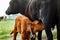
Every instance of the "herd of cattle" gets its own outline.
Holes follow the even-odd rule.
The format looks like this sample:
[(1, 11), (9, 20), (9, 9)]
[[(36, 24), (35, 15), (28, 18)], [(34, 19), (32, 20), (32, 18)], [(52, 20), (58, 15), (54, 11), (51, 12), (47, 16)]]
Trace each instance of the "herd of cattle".
[[(44, 28), (47, 36), (47, 40), (53, 40), (53, 35), (51, 30), (51, 28), (54, 28), (56, 24), (57, 25), (57, 40), (60, 40), (60, 0), (12, 0), (10, 1), (10, 4), (7, 10), (6, 10), (6, 13), (7, 15), (10, 15), (10, 14), (17, 14), (17, 13), (20, 13), (26, 17), (28, 17), (30, 21), (31, 20), (33, 22), (31, 23), (32, 25), (30, 25), (34, 27), (33, 25), (34, 25), (34, 23), (33, 23), (35, 20), (38, 20), (36, 22), (39, 22), (39, 24), (37, 24), (38, 25), (42, 23), (44, 24)], [(15, 39), (12, 40), (16, 40), (16, 35), (17, 35), (17, 32), (15, 33), (16, 30), (18, 30), (18, 33), (19, 31), (22, 31), (23, 27), (21, 26), (22, 27), (21, 30), (18, 27), (16, 27), (16, 30), (11, 32), (14, 33), (14, 37)], [(41, 40), (41, 34), (42, 34), (42, 30), (41, 30), (38, 32), (38, 40)], [(19, 23), (17, 23), (17, 20), (19, 21), (20, 19), (18, 19), (16, 20), (16, 23), (19, 24)], [(38, 26), (39, 27), (42, 25)], [(33, 40), (35, 40), (35, 38)], [(25, 29), (25, 26), (24, 29)], [(24, 34), (24, 33), (21, 33)], [(22, 21), (24, 21), (22, 20)], [(26, 22), (26, 23), (28, 23)], [(25, 40), (23, 39), (23, 40)], [(23, 23), (22, 23), (23, 24)], [(36, 24), (35, 24), (36, 25)], [(26, 26), (27, 27), (27, 26)], [(33, 31), (32, 31), (33, 32)], [(31, 40), (32, 40), (32, 39)]]

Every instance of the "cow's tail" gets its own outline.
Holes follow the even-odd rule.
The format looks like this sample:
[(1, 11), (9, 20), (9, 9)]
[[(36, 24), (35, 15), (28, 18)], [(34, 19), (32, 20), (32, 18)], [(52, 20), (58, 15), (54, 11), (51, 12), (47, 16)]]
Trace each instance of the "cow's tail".
[(11, 36), (13, 34), (13, 30), (10, 34)]

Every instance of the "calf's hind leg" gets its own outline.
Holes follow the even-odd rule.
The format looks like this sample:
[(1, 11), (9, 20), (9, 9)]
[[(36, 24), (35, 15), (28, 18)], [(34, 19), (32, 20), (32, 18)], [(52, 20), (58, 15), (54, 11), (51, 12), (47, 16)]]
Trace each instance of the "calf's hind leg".
[(12, 40), (16, 40), (16, 37), (18, 32), (15, 32), (14, 35), (14, 39)]
[(16, 40), (17, 32), (18, 34), (16, 27), (10, 34), (10, 35), (13, 34), (14, 36), (13, 40)]

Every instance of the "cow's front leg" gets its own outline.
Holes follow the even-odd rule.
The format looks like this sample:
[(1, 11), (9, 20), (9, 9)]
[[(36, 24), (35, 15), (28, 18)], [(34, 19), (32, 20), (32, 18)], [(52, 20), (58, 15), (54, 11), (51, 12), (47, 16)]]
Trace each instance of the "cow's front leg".
[(49, 27), (47, 26), (46, 25), (45, 30), (47, 36), (47, 40), (53, 40), (53, 37), (52, 32), (50, 26)]
[(41, 39), (42, 35), (42, 31), (39, 31), (38, 34), (38, 40), (43, 40)]

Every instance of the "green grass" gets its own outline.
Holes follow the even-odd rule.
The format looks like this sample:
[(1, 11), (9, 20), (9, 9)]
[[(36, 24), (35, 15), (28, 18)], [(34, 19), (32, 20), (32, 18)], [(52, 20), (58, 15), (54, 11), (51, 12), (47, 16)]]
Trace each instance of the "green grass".
[(8, 20), (4, 21), (0, 21), (0, 40), (5, 40), (6, 38), (10, 38), (11, 36), (10, 37), (10, 32), (11, 32), (14, 26), (14, 20)]
[[(57, 31), (56, 26), (54, 30), (52, 30), (53, 35), (53, 39), (56, 40), (57, 40)], [(45, 29), (42, 33), (42, 37), (45, 38), (46, 38), (46, 36)]]
[[(11, 38), (12, 36), (11, 37), (10, 33), (12, 30), (14, 26), (14, 20), (8, 20), (4, 21), (0, 21), (0, 40), (7, 40), (7, 38)], [(56, 28), (53, 32), (54, 38), (54, 40), (57, 40), (55, 36), (56, 36)], [(43, 31), (43, 37), (46, 37), (45, 31)]]
[(1, 36), (0, 39), (11, 38), (13, 36)]
[(12, 29), (14, 24), (14, 20), (8, 20), (4, 21), (0, 21), (0, 35), (3, 34), (8, 34)]

